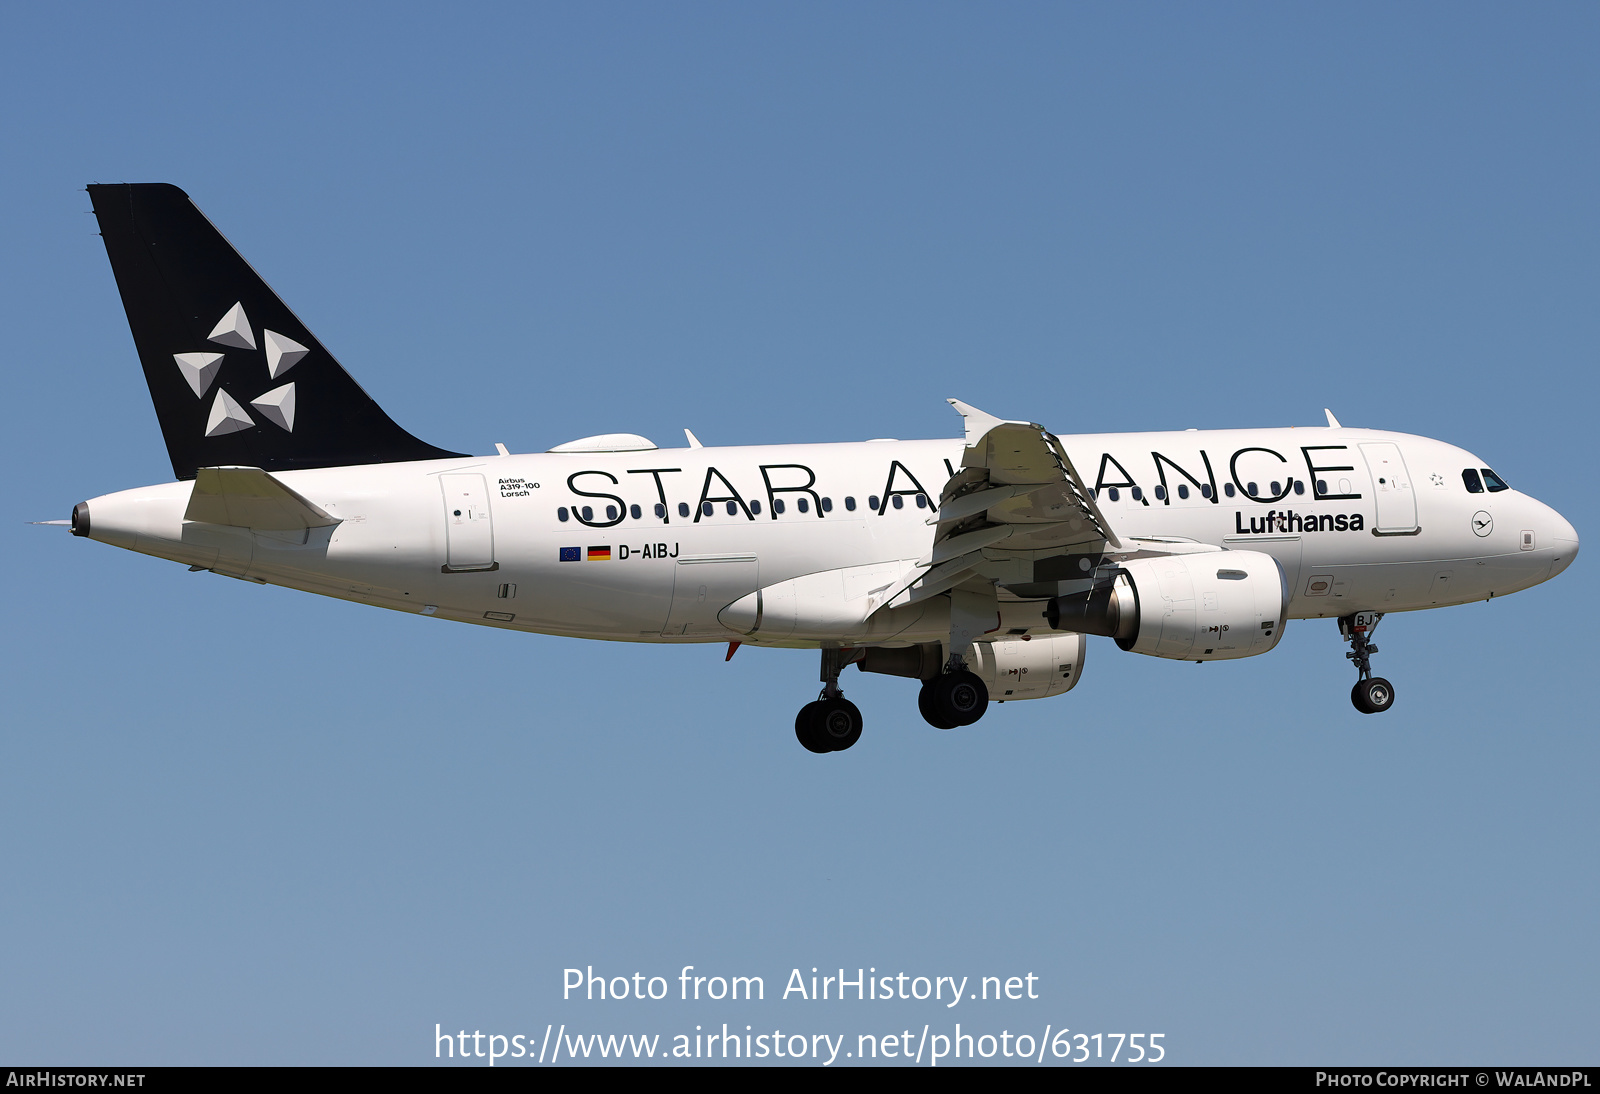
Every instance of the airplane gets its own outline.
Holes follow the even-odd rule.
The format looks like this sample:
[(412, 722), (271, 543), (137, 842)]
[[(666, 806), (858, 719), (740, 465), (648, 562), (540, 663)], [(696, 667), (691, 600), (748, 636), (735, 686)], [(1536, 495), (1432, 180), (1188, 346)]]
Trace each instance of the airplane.
[(405, 431), (381, 410), (177, 186), (107, 183), (87, 187), (169, 453), (176, 481), (93, 497), (72, 511), (72, 534), (222, 575), (442, 619), (509, 630), (614, 641), (742, 645), (820, 650), (820, 694), (796, 715), (796, 739), (813, 754), (846, 750), (860, 739), (864, 719), (839, 685), (846, 667), (917, 680), (920, 714), (939, 730), (975, 724), (994, 701), (1041, 699), (1071, 692), (1083, 675), (1087, 635), (1112, 638), (1119, 650), (1179, 661), (1224, 661), (1271, 652), (1291, 619), (1335, 618), (1357, 674), (1351, 703), (1365, 715), (1391, 710), (1395, 688), (1371, 669), (1373, 631), (1385, 615), (1495, 598), (1544, 582), (1570, 566), (1580, 547), (1574, 527), (1553, 509), (1514, 489), (1471, 452), (1427, 437), (1343, 426), (1326, 410), (1327, 426), (1058, 436), (1034, 421), (999, 418), (950, 398), (965, 427), (960, 439), (705, 447), (686, 429), (687, 448), (664, 449), (629, 432), (580, 438), (541, 453), (478, 455), (438, 449)]

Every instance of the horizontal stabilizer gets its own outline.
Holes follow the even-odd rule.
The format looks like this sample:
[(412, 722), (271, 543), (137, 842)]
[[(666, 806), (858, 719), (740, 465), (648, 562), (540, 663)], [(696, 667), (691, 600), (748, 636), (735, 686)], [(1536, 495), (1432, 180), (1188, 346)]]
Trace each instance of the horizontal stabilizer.
[(198, 522), (273, 531), (294, 531), (335, 525), (340, 521), (298, 494), (266, 471), (252, 467), (208, 467), (198, 468), (185, 519)]

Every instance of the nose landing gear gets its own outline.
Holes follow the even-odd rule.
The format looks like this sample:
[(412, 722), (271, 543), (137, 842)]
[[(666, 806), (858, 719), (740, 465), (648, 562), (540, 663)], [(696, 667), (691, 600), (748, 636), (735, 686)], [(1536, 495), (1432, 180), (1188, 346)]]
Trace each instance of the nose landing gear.
[(1357, 710), (1365, 714), (1381, 713), (1391, 708), (1394, 698), (1393, 685), (1385, 678), (1371, 676), (1370, 656), (1378, 652), (1378, 648), (1370, 643), (1370, 635), (1382, 618), (1383, 612), (1362, 612), (1339, 618), (1340, 633), (1345, 640), (1351, 643), (1353, 649), (1344, 656), (1353, 662), (1360, 675), (1351, 692), (1351, 700)]
[(821, 678), (824, 686), (818, 699), (801, 708), (796, 718), (795, 729), (797, 739), (809, 751), (820, 754), (848, 749), (859, 740), (863, 727), (863, 719), (858, 707), (844, 698), (838, 684), (839, 674), (845, 665), (860, 658), (862, 650), (822, 649)]
[(1351, 694), (1352, 702), (1358, 711), (1369, 714), (1382, 712), (1388, 710), (1393, 701), (1393, 688), (1386, 679), (1375, 677), (1359, 681), (1354, 686)]

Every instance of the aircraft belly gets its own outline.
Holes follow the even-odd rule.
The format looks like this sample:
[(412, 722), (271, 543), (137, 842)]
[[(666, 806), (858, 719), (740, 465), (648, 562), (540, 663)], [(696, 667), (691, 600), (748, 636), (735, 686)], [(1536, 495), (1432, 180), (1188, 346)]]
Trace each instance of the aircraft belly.
[(635, 567), (620, 559), (590, 561), (586, 558), (552, 573), (547, 565), (532, 583), (535, 613), (541, 623), (575, 635), (635, 638), (660, 634), (672, 603), (673, 563), (672, 559), (653, 560)]
[[(809, 523), (742, 521), (735, 524), (621, 524), (609, 529), (541, 530), (527, 566), (529, 592), (518, 589), (518, 598), (531, 600), (531, 620), (552, 633), (636, 640), (725, 641), (735, 635), (716, 620), (721, 608), (758, 588), (768, 575), (809, 570), (846, 556), (852, 558), (865, 541), (857, 520)], [(502, 556), (502, 580), (521, 571)]]

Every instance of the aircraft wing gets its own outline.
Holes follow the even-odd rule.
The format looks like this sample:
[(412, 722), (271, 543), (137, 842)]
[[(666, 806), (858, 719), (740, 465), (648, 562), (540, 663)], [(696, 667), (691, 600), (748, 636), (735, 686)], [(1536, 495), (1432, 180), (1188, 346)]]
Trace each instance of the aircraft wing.
[(966, 442), (961, 468), (947, 483), (934, 516), (927, 522), (936, 528), (932, 550), (904, 581), (898, 603), (913, 603), (974, 580), (1016, 587), (1050, 584), (1052, 596), (1062, 580), (1089, 581), (1107, 550), (1121, 552), (1126, 549), (1102, 514), (1057, 437), (1035, 423), (998, 419), (953, 398), (949, 401), (965, 420)]

